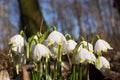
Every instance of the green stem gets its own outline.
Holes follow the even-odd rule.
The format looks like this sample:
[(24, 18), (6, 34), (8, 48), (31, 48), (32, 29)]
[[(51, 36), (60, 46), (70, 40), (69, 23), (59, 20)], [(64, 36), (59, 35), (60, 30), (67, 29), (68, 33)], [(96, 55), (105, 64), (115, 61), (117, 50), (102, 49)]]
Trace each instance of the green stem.
[(46, 30), (43, 34), (40, 40), (40, 43), (44, 43), (43, 42), (47, 37), (49, 33), (51, 28), (55, 31), (56, 31), (56, 27), (54, 26), (52, 26)]
[(85, 40), (83, 36), (81, 36), (81, 41), (84, 41)]
[(98, 35), (96, 35), (97, 40), (100, 39), (100, 36)]
[(50, 68), (49, 59), (46, 58), (46, 64), (45, 75), (47, 79), (47, 76), (51, 75), (50, 74)]
[(87, 63), (87, 67), (86, 74), (86, 80), (90, 80), (89, 77), (89, 63)]
[(40, 76), (41, 68), (41, 62), (38, 62), (37, 65), (37, 80), (40, 80)]
[[(32, 74), (32, 80), (37, 80), (37, 71), (34, 71), (33, 69)], [(37, 68), (37, 65), (34, 61), (33, 63)]]
[(82, 80), (82, 64), (80, 62), (79, 71), (79, 80)]
[(37, 45), (39, 43), (38, 40), (34, 39), (33, 40)]
[(32, 74), (32, 80), (37, 80), (37, 76), (35, 71), (33, 71)]
[(61, 63), (62, 59), (62, 46), (60, 45), (58, 45), (58, 61), (60, 61)]
[(65, 34), (66, 39), (68, 36), (68, 39), (72, 39), (71, 35), (69, 34)]
[(101, 38), (99, 37), (101, 36), (97, 35), (93, 37), (91, 41), (91, 44), (93, 44), (96, 39), (97, 39), (97, 40)]
[(78, 73), (75, 73), (75, 77), (76, 79), (74, 80), (78, 80)]
[(61, 69), (62, 56), (62, 46), (60, 45), (58, 45), (58, 54), (57, 52), (58, 57), (56, 58), (58, 58), (57, 63), (57, 75), (58, 73), (57, 78), (58, 80), (62, 80)]
[(102, 54), (101, 52), (97, 52), (97, 56), (99, 57), (103, 55)]
[(100, 56), (98, 56), (97, 63), (98, 64), (96, 64), (98, 69), (100, 69)]
[(54, 69), (53, 72), (54, 70), (53, 75), (53, 80), (56, 80), (57, 78), (57, 59), (55, 59), (54, 65)]
[(71, 73), (69, 77), (68, 76), (68, 80), (76, 80), (77, 79), (76, 76), (77, 78), (76, 71), (76, 64), (72, 64)]
[(35, 37), (30, 37), (28, 40), (27, 47), (26, 51), (27, 49), (26, 57), (27, 55), (27, 59), (31, 58), (32, 54), (31, 55), (32, 51), (32, 44), (33, 40), (37, 45), (38, 43), (39, 42), (35, 39), (33, 38)]
[(28, 42), (27, 45), (27, 56), (26, 54), (27, 58), (28, 60), (30, 55), (30, 53), (29, 55), (30, 51), (30, 47)]
[(55, 31), (57, 30), (55, 26), (52, 26), (54, 32)]
[(73, 55), (72, 62), (74, 65), (75, 61), (75, 56), (77, 53), (78, 49), (81, 44), (84, 44), (79, 42), (78, 43), (75, 47), (73, 51)]
[(75, 79), (76, 77), (75, 78), (76, 69), (76, 64), (73, 64), (73, 80), (77, 80)]
[(24, 36), (24, 31), (22, 29), (20, 32), (21, 37), (22, 36)]
[(72, 78), (72, 74), (71, 74), (68, 80), (74, 80)]
[(61, 80), (62, 80), (62, 76), (61, 73), (62, 75), (61, 70), (61, 62), (59, 60), (57, 63), (57, 72), (58, 76), (57, 74), (58, 78), (56, 79)]
[(37, 37), (40, 38), (42, 37), (42, 33), (38, 32), (37, 33)]

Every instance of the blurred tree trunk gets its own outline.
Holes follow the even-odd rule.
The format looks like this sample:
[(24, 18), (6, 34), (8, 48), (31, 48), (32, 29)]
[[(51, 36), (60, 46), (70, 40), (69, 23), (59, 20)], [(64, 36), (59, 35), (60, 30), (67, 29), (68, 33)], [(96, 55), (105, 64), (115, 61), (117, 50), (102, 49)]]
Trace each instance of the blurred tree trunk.
[[(26, 36), (28, 37), (34, 35), (32, 34), (36, 34), (36, 32), (41, 31), (42, 33), (46, 30), (47, 26), (47, 25), (44, 19), (43, 20), (43, 16), (41, 10), (40, 11), (38, 0), (28, 0), (30, 1), (24, 0), (18, 0), (20, 9), (20, 30), (25, 30)], [(42, 28), (41, 26), (42, 24)]]
[(114, 0), (113, 6), (118, 10), (118, 11), (120, 15), (120, 0)]

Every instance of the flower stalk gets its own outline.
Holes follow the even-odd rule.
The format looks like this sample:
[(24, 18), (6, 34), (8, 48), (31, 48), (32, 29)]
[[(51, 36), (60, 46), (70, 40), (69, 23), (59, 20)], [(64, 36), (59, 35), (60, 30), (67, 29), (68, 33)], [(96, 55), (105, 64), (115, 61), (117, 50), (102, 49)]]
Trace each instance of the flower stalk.
[(82, 64), (80, 62), (79, 67), (79, 80), (82, 80)]
[(89, 77), (89, 63), (87, 63), (86, 74), (86, 80), (90, 80)]

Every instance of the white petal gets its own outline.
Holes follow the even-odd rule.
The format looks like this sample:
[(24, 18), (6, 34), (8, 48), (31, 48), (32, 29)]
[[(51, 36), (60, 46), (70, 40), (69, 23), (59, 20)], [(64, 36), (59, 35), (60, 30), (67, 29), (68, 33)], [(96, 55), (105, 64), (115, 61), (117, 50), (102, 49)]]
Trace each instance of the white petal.
[(33, 59), (38, 61), (39, 60), (40, 60), (42, 56), (45, 57), (49, 58), (49, 55), (51, 55), (51, 53), (49, 49), (44, 45), (40, 44), (37, 44), (34, 49), (33, 55)]
[(109, 42), (104, 41), (106, 40), (101, 40), (104, 45), (107, 49), (112, 49), (112, 47), (107, 43)]
[(47, 39), (48, 45), (54, 44), (56, 42), (58, 44), (63, 44), (61, 43), (66, 42), (66, 40), (63, 34), (57, 31), (54, 31), (50, 33)]
[(66, 46), (66, 50), (68, 53), (72, 53), (73, 50), (77, 44), (74, 40), (68, 40)]
[(89, 61), (87, 62), (91, 61), (91, 57), (89, 53), (91, 53), (86, 49), (83, 48), (80, 50), (79, 51), (75, 56), (75, 59), (76, 63), (82, 63), (86, 61)]
[(90, 52), (89, 54), (91, 58), (91, 63), (93, 63), (94, 64), (96, 60), (96, 58), (94, 54)]
[(16, 35), (11, 38), (9, 43), (13, 45), (11, 46), (13, 51), (21, 53), (24, 52), (24, 46), (26, 45), (26, 41), (24, 39), (21, 35)]
[(99, 57), (96, 61), (96, 67), (99, 69), (104, 68), (102, 67), (107, 68), (109, 69), (110, 67), (110, 65), (109, 61), (104, 57), (103, 56)]
[(95, 48), (94, 46), (95, 52), (101, 52), (102, 51), (107, 52), (107, 49), (112, 49), (109, 44), (105, 41), (101, 39), (97, 40), (97, 42), (95, 44)]

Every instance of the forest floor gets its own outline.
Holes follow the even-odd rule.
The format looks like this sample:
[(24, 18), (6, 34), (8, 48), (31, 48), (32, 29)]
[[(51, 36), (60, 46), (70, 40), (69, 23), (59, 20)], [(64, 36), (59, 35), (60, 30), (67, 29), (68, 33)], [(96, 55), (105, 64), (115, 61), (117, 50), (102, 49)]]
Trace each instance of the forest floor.
[[(101, 71), (106, 78), (109, 78), (113, 80), (120, 80), (120, 51), (109, 51), (108, 53), (104, 53), (104, 55), (110, 62), (111, 69), (110, 70), (102, 69)], [(15, 69), (13, 66), (13, 65), (10, 61), (9, 57), (6, 55), (7, 53), (0, 52), (0, 77), (1, 75), (2, 70), (6, 70), (9, 74), (8, 78), (9, 76), (12, 77), (11, 75), (14, 75), (12, 73)]]

